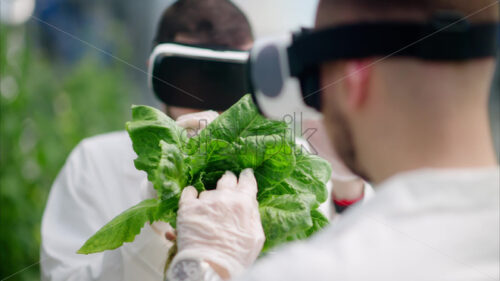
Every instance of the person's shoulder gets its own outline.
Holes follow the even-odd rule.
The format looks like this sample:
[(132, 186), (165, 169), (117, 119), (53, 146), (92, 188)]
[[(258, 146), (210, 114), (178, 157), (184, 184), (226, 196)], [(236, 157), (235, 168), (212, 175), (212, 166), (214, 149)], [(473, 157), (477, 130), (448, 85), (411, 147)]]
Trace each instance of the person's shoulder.
[(86, 138), (80, 142), (76, 149), (80, 149), (88, 153), (100, 155), (107, 155), (112, 154), (125, 155), (129, 156), (134, 154), (132, 147), (132, 143), (126, 131), (117, 131), (98, 135)]
[(120, 149), (125, 147), (130, 148), (132, 144), (130, 139), (126, 131), (115, 131), (117, 132), (112, 132), (98, 135), (86, 138), (80, 142), (79, 146), (84, 149), (91, 150), (114, 149)]
[[(112, 132), (83, 139), (72, 151), (51, 189), (51, 194), (63, 194), (53, 197), (78, 202), (83, 202), (92, 206), (91, 210), (100, 216), (110, 219), (137, 203), (141, 199), (140, 186), (146, 178), (145, 172), (136, 169), (134, 165), (135, 154), (132, 147), (132, 143), (126, 132)], [(51, 199), (56, 201), (61, 199)]]
[(123, 167), (124, 164), (133, 167), (133, 160), (137, 157), (132, 147), (132, 143), (126, 131), (117, 131), (119, 132), (114, 132), (97, 135), (82, 140), (74, 149), (70, 158), (77, 158), (80, 162), (84, 161), (95, 166), (118, 166)]

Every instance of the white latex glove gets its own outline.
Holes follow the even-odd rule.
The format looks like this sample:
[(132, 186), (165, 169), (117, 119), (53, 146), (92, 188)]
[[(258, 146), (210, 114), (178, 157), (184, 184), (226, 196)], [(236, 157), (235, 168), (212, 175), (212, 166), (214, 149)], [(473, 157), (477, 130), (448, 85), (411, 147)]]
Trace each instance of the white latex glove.
[(187, 114), (179, 116), (176, 121), (177, 125), (178, 125), (188, 130), (188, 138), (198, 134), (199, 131), (204, 128), (214, 120), (220, 115), (214, 111), (210, 110), (201, 112)]
[(216, 190), (203, 191), (197, 199), (197, 190), (193, 187), (186, 187), (183, 192), (179, 204), (179, 208), (177, 216), (177, 240), (178, 252), (173, 262), (188, 258), (202, 259), (221, 268), (232, 278), (238, 275), (255, 261), (262, 248), (265, 238), (260, 219), (256, 197), (257, 191), (257, 184), (251, 169), (246, 169), (240, 173), (239, 182), (233, 173), (227, 171), (217, 183)]

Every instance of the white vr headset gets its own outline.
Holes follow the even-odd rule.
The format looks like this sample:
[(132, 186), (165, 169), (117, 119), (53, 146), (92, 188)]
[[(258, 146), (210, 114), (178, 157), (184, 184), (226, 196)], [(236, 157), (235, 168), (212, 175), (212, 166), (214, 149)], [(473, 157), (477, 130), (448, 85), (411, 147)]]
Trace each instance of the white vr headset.
[(149, 59), (149, 84), (158, 98), (168, 105), (182, 107), (201, 109), (224, 110), (234, 104), (245, 94), (250, 92), (248, 83), (247, 66), (249, 52), (229, 49), (215, 48), (208, 46), (190, 45), (175, 43), (164, 43), (155, 47)]
[[(291, 36), (272, 39), (258, 40), (250, 52), (183, 45), (174, 43), (163, 44), (156, 47), (150, 59), (151, 85), (157, 96), (167, 104), (204, 109), (225, 110), (246, 93), (251, 93), (263, 114), (270, 118), (279, 119), (288, 114), (301, 112), (304, 118), (317, 118), (321, 116), (321, 90), (318, 72), (320, 64), (329, 61), (376, 57), (410, 57), (433, 61), (457, 61), (496, 56), (498, 23), (471, 24), (460, 14), (449, 12), (439, 12), (426, 23), (404, 22), (376, 22), (352, 24), (314, 31), (305, 29)], [(200, 97), (201, 101), (185, 93)]]

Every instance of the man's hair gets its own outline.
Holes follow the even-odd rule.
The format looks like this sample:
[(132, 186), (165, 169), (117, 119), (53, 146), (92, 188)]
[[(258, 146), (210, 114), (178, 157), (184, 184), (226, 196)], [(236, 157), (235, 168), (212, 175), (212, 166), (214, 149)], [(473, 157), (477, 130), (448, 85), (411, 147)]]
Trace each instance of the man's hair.
[(228, 0), (179, 0), (165, 10), (160, 20), (154, 41), (154, 45), (174, 41), (177, 35), (181, 35), (196, 40), (196, 44), (210, 45), (229, 48), (240, 48), (245, 45), (253, 42), (253, 37), (251, 28), (248, 20), (241, 10)]

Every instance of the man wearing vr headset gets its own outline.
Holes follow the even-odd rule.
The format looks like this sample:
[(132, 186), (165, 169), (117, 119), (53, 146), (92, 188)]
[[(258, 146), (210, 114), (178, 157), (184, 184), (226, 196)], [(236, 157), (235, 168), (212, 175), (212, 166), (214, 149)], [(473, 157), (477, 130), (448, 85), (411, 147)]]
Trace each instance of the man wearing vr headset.
[[(128, 243), (116, 250), (87, 256), (75, 254), (78, 248), (103, 225), (119, 213), (144, 199), (155, 196), (154, 191), (149, 184), (144, 173), (136, 170), (132, 163), (136, 157), (128, 136), (124, 131), (95, 137), (84, 140), (73, 151), (52, 187), (42, 222), (41, 268), (43, 280), (162, 280), (166, 254), (171, 244), (164, 238), (172, 231), (169, 225), (159, 222), (145, 227), (133, 243)], [(207, 109), (224, 110), (248, 92), (247, 85), (240, 82), (246, 79), (238, 65), (228, 64), (230, 68), (225, 71), (221, 65), (199, 65), (215, 54), (238, 63), (243, 53), (253, 45), (253, 38), (250, 25), (244, 14), (228, 0), (180, 0), (168, 8), (162, 15), (154, 41), (155, 46), (149, 62), (152, 88), (159, 99), (166, 105), (165, 112), (185, 128), (198, 129), (218, 116), (215, 111), (201, 111)], [(362, 183), (355, 178), (338, 184), (334, 194), (341, 200), (362, 197)], [(183, 60), (187, 55), (203, 59), (189, 61)], [(343, 175), (351, 175), (346, 171), (337, 170)], [(163, 56), (164, 53), (177, 54), (177, 56)], [(178, 85), (179, 80), (187, 83)], [(247, 52), (244, 62), (246, 67)], [(350, 188), (355, 185), (354, 192)], [(200, 69), (206, 70), (203, 74)]]
[[(433, 0), (320, 0), (315, 31), (298, 37), (286, 50), (287, 61), (276, 68), (289, 64), (291, 75), (301, 79), (303, 97), (308, 105), (321, 111), (332, 143), (348, 167), (376, 185), (379, 191), (376, 198), (351, 210), (333, 227), (329, 227), (309, 241), (296, 243), (265, 257), (247, 272), (261, 250), (263, 234), (256, 202), (257, 184), (252, 176), (244, 172), (239, 179), (227, 172), (219, 181), (216, 190), (203, 192), (199, 197), (195, 188), (189, 187), (183, 190), (177, 221), (178, 253), (167, 274), (168, 281), (196, 280), (359, 280), (498, 280), (500, 276), (499, 245), (499, 168), (492, 142), (488, 118), (487, 105), (495, 64), (499, 10), (498, 1), (486, 0), (467, 1)], [(267, 97), (276, 98), (284, 85), (277, 87), (255, 84), (261, 93), (274, 92)], [(320, 79), (315, 91), (303, 92), (314, 78)], [(222, 214), (217, 210), (236, 209), (240, 211)], [(270, 45), (267, 55), (281, 51)]]
[[(146, 185), (147, 179), (144, 173), (135, 169), (133, 162), (136, 156), (132, 149), (132, 144), (126, 132), (117, 132), (94, 137), (84, 140), (74, 149), (52, 187), (43, 218), (41, 232), (42, 236), (41, 259), (42, 280), (162, 280), (166, 255), (171, 244), (164, 237), (164, 227), (160, 224), (155, 227), (145, 226), (134, 243), (128, 243), (119, 249), (91, 255), (80, 255), (75, 253), (91, 235), (107, 222), (118, 214), (149, 196)], [(154, 42), (155, 45), (170, 43), (204, 45), (224, 49), (247, 50), (253, 42), (253, 38), (250, 26), (244, 14), (231, 2), (224, 0), (182, 0), (176, 2), (165, 11), (160, 21)], [(200, 119), (211, 121), (217, 116), (216, 112), (206, 112), (194, 113), (211, 107), (191, 106), (172, 100), (166, 103), (166, 112), (182, 126), (196, 129)], [(203, 82), (191, 76), (192, 83), (199, 84)], [(162, 93), (156, 93), (163, 102)], [(216, 93), (211, 93), (213, 99), (217, 98)], [(213, 108), (221, 110), (225, 108)]]

